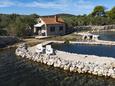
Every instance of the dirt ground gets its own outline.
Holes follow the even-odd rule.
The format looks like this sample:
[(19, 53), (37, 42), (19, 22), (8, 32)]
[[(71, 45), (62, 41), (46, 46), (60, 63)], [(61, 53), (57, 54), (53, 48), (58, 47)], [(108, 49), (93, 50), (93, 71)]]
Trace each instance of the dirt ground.
[(80, 36), (75, 33), (70, 33), (72, 34), (68, 34), (63, 36), (54, 36), (46, 38), (40, 39), (38, 39), (34, 37), (30, 37), (22, 39), (22, 41), (18, 43), (13, 44), (15, 45), (10, 45), (4, 48), (1, 49), (3, 49), (15, 47), (18, 47), (19, 44), (24, 42), (25, 43), (29, 46), (33, 46), (39, 43), (52, 40), (57, 41), (67, 41), (65, 40), (72, 41), (76, 41), (81, 40), (81, 36)]

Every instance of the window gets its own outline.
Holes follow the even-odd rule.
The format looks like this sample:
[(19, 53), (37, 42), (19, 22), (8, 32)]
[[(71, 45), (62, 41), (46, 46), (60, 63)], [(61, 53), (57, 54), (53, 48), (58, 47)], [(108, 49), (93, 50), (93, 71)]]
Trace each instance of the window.
[(59, 31), (63, 31), (63, 26), (60, 26), (59, 29)]
[(55, 32), (55, 27), (50, 27), (50, 32)]

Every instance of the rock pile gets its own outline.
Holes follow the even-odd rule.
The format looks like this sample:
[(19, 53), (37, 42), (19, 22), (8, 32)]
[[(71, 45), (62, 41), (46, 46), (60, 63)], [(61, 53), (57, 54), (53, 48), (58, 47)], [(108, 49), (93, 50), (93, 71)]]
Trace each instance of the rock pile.
[[(109, 64), (103, 62), (103, 63), (94, 62), (88, 61), (84, 61), (77, 59), (79, 60), (71, 60), (63, 59), (63, 56), (61, 57), (57, 55), (54, 55), (48, 56), (45, 54), (39, 54), (34, 51), (36, 49), (28, 48), (26, 44), (21, 44), (16, 50), (16, 55), (20, 56), (24, 58), (24, 57), (32, 60), (35, 61), (49, 65), (53, 65), (52, 66), (61, 68), (65, 70), (69, 70), (71, 72), (86, 73), (87, 73), (100, 76), (107, 76), (113, 78), (115, 78), (115, 64), (114, 62), (108, 63)], [(63, 51), (58, 51), (61, 52), (63, 55)], [(86, 58), (88, 58), (87, 56)]]

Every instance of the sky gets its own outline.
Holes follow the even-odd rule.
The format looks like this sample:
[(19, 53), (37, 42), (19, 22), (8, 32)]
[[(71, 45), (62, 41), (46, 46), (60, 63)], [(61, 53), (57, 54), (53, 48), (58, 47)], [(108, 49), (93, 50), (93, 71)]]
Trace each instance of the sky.
[(92, 12), (93, 8), (98, 5), (102, 5), (106, 7), (106, 10), (110, 10), (114, 5), (115, 7), (115, 0), (0, 0), (0, 13), (11, 14), (11, 13), (24, 14), (31, 14), (35, 13), (39, 15), (49, 15), (61, 13), (67, 13), (77, 15), (90, 14), (88, 13)]

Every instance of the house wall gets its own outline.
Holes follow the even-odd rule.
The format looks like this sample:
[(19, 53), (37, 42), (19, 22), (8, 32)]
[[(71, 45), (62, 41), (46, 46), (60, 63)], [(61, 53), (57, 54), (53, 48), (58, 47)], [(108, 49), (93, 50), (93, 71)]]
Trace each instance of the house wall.
[[(39, 22), (37, 23), (41, 25), (42, 24), (44, 25), (39, 28), (41, 28), (38, 32), (37, 30), (37, 26), (34, 26), (34, 33), (37, 35), (41, 34), (40, 35), (42, 34), (40, 33), (45, 33), (45, 36), (58, 35), (64, 35), (66, 31), (65, 30), (65, 24), (49, 24), (47, 25), (40, 17), (37, 21)], [(51, 28), (52, 26), (55, 27), (55, 32), (51, 32), (50, 30), (50, 26)], [(61, 26), (63, 26), (63, 31), (60, 31), (59, 28)], [(41, 21), (41, 22), (40, 23), (40, 21)], [(38, 27), (39, 27), (39, 26), (38, 25)]]
[[(50, 24), (52, 25), (47, 25), (47, 36), (56, 35), (64, 35), (65, 33), (65, 24), (56, 24), (58, 25), (54, 24)], [(53, 32), (50, 31), (50, 29), (51, 27), (55, 27), (55, 31)], [(59, 27), (62, 26), (63, 26), (63, 31), (59, 31)]]
[[(42, 19), (40, 17), (37, 21), (39, 22), (37, 23), (41, 25), (42, 24), (44, 25), (40, 27), (35, 27), (34, 25), (34, 33), (37, 35), (42, 35), (44, 32), (44, 36), (47, 36), (47, 30), (45, 29), (47, 29), (46, 25)], [(41, 28), (41, 29), (37, 31), (37, 28)]]
[[(38, 18), (37, 21), (38, 23), (36, 24), (45, 24), (41, 18)], [(34, 33), (36, 33), (37, 29), (36, 31), (36, 26), (34, 26)]]
[(41, 33), (44, 33), (44, 36), (47, 36), (47, 32), (46, 28), (47, 28), (45, 24), (41, 27)]

